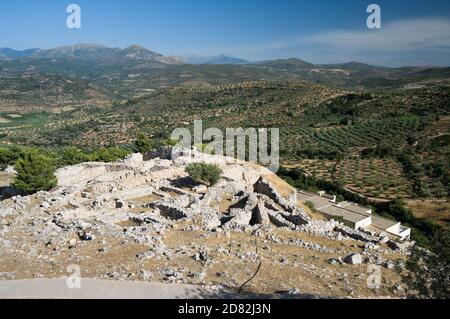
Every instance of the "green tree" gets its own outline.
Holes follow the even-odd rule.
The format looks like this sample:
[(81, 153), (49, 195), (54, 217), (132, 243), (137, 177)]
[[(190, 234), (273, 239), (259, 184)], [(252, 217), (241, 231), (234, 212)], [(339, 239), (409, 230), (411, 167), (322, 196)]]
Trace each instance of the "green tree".
[(79, 149), (75, 147), (71, 146), (72, 147), (67, 147), (62, 150), (59, 155), (60, 156), (58, 164), (58, 166), (62, 166), (75, 165), (80, 163), (87, 162), (91, 160), (90, 156)]
[(145, 134), (144, 133), (140, 133), (138, 136), (137, 140), (135, 141), (134, 146), (135, 150), (142, 154), (144, 154), (149, 151), (153, 150), (155, 145), (154, 144), (152, 140)]
[(186, 171), (195, 182), (199, 183), (208, 184), (209, 186), (213, 186), (218, 182), (223, 172), (217, 165), (202, 163), (192, 163), (187, 166)]
[(435, 299), (450, 299), (450, 229), (442, 228), (432, 236), (430, 246), (430, 251), (417, 247), (413, 248), (412, 253), (406, 264), (409, 273), (403, 278), (408, 287), (411, 292), (410, 297), (416, 298)]
[(166, 139), (161, 142), (162, 147), (163, 146), (167, 146), (172, 147), (176, 146), (179, 142), (178, 140)]
[(17, 173), (14, 182), (14, 186), (18, 189), (26, 193), (33, 193), (44, 190), (45, 191), (52, 189), (57, 185), (57, 178), (55, 175), (55, 168), (51, 159), (35, 150), (31, 150), (24, 154), (21, 158), (16, 161), (15, 166)]
[(0, 147), (0, 171), (5, 169), (9, 165), (14, 165), (15, 161), (22, 156), (24, 152), (24, 148), (16, 146), (11, 146), (13, 147)]
[(5, 170), (10, 163), (13, 158), (13, 154), (12, 153), (9, 149), (0, 147), (0, 171)]

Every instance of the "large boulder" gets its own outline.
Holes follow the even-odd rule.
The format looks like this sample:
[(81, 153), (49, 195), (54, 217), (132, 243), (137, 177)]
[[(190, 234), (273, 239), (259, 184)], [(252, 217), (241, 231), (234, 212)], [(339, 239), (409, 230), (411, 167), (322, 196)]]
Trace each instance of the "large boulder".
[(252, 213), (251, 211), (235, 208), (231, 208), (230, 211), (230, 222), (226, 225), (229, 226), (249, 226), (252, 218)]
[(11, 175), (12, 175), (12, 176), (17, 174), (17, 171), (16, 171), (14, 166), (8, 166), (4, 171), (6, 174)]
[(184, 218), (188, 217), (187, 213), (180, 207), (170, 205), (163, 203), (158, 203), (154, 205), (160, 212), (162, 216), (175, 220), (183, 219)]
[(289, 204), (279, 193), (265, 178), (261, 177), (260, 178), (253, 186), (255, 193), (259, 193), (264, 195), (268, 197), (283, 208), (285, 210), (289, 212), (290, 212), (294, 209)]
[(295, 229), (296, 225), (292, 223), (282, 217), (282, 215), (278, 212), (276, 212), (268, 210), (267, 213), (269, 217), (271, 223), (278, 227), (283, 227), (291, 229)]
[(160, 158), (158, 159), (172, 160), (172, 147), (166, 146), (168, 147), (161, 147), (155, 150), (150, 151), (143, 154), (143, 161), (151, 161), (149, 160)]
[(304, 225), (308, 224), (309, 221), (308, 220), (304, 215), (299, 212), (295, 213), (289, 214), (282, 214), (283, 218), (292, 223), (298, 226)]
[(362, 264), (363, 261), (362, 256), (358, 253), (352, 253), (344, 258), (344, 262), (345, 262), (352, 265), (357, 265)]

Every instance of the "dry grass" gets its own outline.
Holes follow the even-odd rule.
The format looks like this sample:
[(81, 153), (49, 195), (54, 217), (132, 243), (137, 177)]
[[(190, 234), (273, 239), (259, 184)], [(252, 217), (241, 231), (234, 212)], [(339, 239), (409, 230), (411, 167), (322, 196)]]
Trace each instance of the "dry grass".
[(230, 208), (230, 206), (236, 203), (232, 201), (233, 195), (234, 194), (227, 194), (227, 196), (222, 197), (222, 199), (220, 201), (216, 202), (217, 201), (212, 201), (210, 204), (211, 207), (218, 209), (218, 210), (220, 213), (224, 213), (228, 212)]
[[(223, 284), (224, 279), (236, 289), (254, 274), (260, 261), (242, 260), (234, 254), (228, 255), (220, 254), (214, 251), (219, 248), (225, 248), (243, 255), (249, 252), (258, 252), (262, 265), (259, 274), (245, 287), (248, 292), (270, 294), (295, 288), (306, 294), (339, 297), (350, 297), (349, 291), (353, 290), (355, 295), (369, 297), (375, 297), (381, 295), (391, 295), (388, 285), (376, 292), (367, 288), (367, 265), (353, 266), (346, 265), (336, 266), (328, 264), (328, 260), (356, 251), (362, 250), (356, 241), (337, 242), (332, 240), (301, 233), (294, 233), (288, 230), (276, 229), (271, 233), (282, 239), (283, 243), (274, 243), (264, 238), (252, 236), (248, 233), (233, 232), (228, 239), (222, 234), (210, 236), (205, 236), (200, 232), (187, 232), (179, 230), (175, 230), (166, 234), (164, 242), (170, 247), (178, 247), (180, 242), (208, 247), (215, 263), (206, 269), (206, 280), (214, 284)], [(313, 242), (340, 252), (338, 253), (321, 253), (293, 245), (289, 243), (290, 239)], [(384, 280), (390, 284), (399, 282), (399, 276), (395, 272), (383, 269)], [(198, 268), (198, 263), (193, 262), (191, 256), (187, 256), (180, 264), (189, 267)], [(396, 259), (399, 257), (388, 254), (383, 258)], [(281, 259), (286, 259), (287, 263), (280, 262)], [(216, 276), (222, 272), (225, 276)]]
[(5, 187), (10, 185), (12, 181), (12, 177), (9, 175), (3, 172), (0, 172), (0, 187)]
[(150, 194), (148, 195), (131, 199), (129, 202), (136, 205), (144, 205), (157, 201), (162, 198), (158, 195), (154, 194)]
[(274, 174), (265, 174), (267, 175), (262, 175), (267, 181), (271, 183), (273, 187), (277, 190), (280, 195), (284, 197), (289, 197), (294, 191), (295, 193), (295, 189), (286, 182)]
[[(352, 297), (374, 298), (381, 297), (400, 297), (392, 293), (392, 287), (400, 282), (399, 276), (394, 270), (382, 269), (382, 287), (377, 291), (367, 288), (367, 265), (330, 265), (328, 259), (344, 256), (352, 252), (360, 252), (364, 249), (359, 242), (351, 240), (340, 242), (303, 233), (298, 233), (281, 229), (274, 229), (269, 233), (263, 231), (262, 236), (256, 237), (247, 232), (232, 232), (227, 236), (223, 233), (212, 233), (205, 231), (188, 231), (184, 229), (193, 222), (181, 222), (165, 232), (163, 239), (166, 246), (172, 251), (184, 247), (188, 250), (186, 254), (177, 254), (168, 259), (164, 257), (138, 261), (136, 256), (148, 250), (148, 246), (130, 242), (124, 242), (118, 238), (105, 236), (89, 242), (80, 242), (73, 248), (58, 249), (58, 254), (49, 246), (42, 245), (39, 249), (39, 255), (51, 257), (51, 261), (47, 258), (35, 258), (18, 251), (14, 255), (7, 253), (0, 255), (0, 272), (15, 272), (15, 279), (26, 279), (38, 277), (59, 278), (67, 274), (67, 266), (74, 263), (80, 266), (84, 278), (104, 278), (108, 272), (129, 273), (128, 280), (142, 280), (139, 275), (142, 268), (153, 273), (151, 281), (158, 282), (165, 281), (160, 271), (167, 267), (184, 269), (195, 272), (205, 272), (205, 279), (191, 278), (185, 275), (182, 282), (192, 284), (223, 284), (237, 290), (242, 284), (254, 274), (261, 260), (262, 266), (258, 274), (245, 288), (248, 293), (269, 294), (296, 288), (303, 294), (308, 295), (330, 296), (339, 298)], [(332, 251), (327, 254), (292, 244), (296, 239), (319, 244)], [(194, 247), (205, 247), (214, 263), (208, 266), (192, 258), (198, 248)], [(403, 260), (403, 256), (390, 252), (380, 254), (384, 260)], [(25, 245), (32, 240), (27, 234), (16, 233), (14, 237)], [(255, 260), (244, 259), (240, 257), (250, 252), (257, 252), (259, 257)], [(101, 243), (107, 242), (111, 250), (103, 253), (98, 250), (106, 245)], [(281, 240), (277, 243), (271, 241), (269, 236), (275, 236)], [(229, 254), (219, 253), (218, 248), (229, 250)], [(120, 225), (127, 228), (133, 225)]]
[(446, 200), (416, 200), (414, 201), (407, 201), (407, 206), (412, 210), (415, 217), (422, 219), (426, 219), (434, 223), (445, 226), (450, 226), (450, 203)]

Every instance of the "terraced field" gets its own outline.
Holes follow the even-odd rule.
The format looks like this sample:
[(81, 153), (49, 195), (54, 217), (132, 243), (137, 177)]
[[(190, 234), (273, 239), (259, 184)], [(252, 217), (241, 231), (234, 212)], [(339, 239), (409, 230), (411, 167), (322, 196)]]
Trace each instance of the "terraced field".
[(304, 160), (300, 161), (295, 165), (285, 165), (289, 168), (299, 168), (317, 178), (338, 181), (346, 188), (358, 193), (366, 195), (370, 197), (384, 199), (393, 199), (397, 197), (409, 198), (413, 196), (411, 182), (403, 175), (403, 168), (401, 164), (393, 159), (361, 159), (357, 158), (338, 161), (310, 160)]
[(101, 91), (96, 88), (86, 81), (55, 75), (23, 75), (19, 76), (0, 77), (0, 112), (17, 113), (21, 114), (41, 112), (41, 111), (54, 113), (66, 112), (82, 106), (89, 105), (105, 106), (111, 103), (111, 98)]
[[(449, 140), (449, 113), (450, 87), (441, 85), (373, 92), (354, 92), (303, 81), (247, 81), (218, 85), (194, 85), (152, 90), (138, 98), (119, 100), (115, 98), (92, 101), (89, 94), (80, 94), (84, 102), (73, 101), (78, 95), (73, 93), (63, 108), (21, 113), (14, 117), (7, 107), (0, 114), (0, 143), (13, 143), (47, 145), (74, 145), (90, 148), (112, 145), (126, 145), (132, 143), (138, 133), (143, 132), (158, 140), (167, 138), (174, 129), (180, 127), (192, 128), (194, 120), (203, 119), (203, 128), (216, 127), (221, 129), (242, 127), (269, 128), (280, 128), (280, 150), (283, 164), (296, 166), (317, 177), (339, 182), (349, 189), (364, 195), (381, 199), (427, 197), (446, 197), (449, 193), (448, 179), (450, 151)], [(62, 85), (66, 92), (79, 92)], [(55, 105), (56, 101), (49, 99), (47, 103)], [(92, 86), (80, 86), (88, 91)], [(54, 96), (51, 89), (47, 96)], [(407, 156), (399, 159), (400, 154)]]

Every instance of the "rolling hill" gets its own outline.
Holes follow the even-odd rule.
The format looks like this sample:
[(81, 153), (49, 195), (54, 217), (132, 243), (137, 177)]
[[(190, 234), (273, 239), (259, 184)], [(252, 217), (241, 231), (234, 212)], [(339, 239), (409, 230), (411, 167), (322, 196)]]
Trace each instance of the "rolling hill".
[(243, 64), (170, 64), (163, 61), (166, 57), (138, 46), (121, 49), (113, 49), (96, 45), (81, 45), (28, 53), (13, 53), (3, 50), (4, 54), (22, 58), (10, 58), (0, 61), (0, 143), (16, 143), (51, 147), (69, 145), (92, 148), (114, 144), (129, 145), (141, 131), (158, 140), (167, 138), (173, 129), (179, 127), (191, 127), (194, 119), (203, 119), (205, 127), (276, 127), (281, 129), (281, 155), (284, 164), (316, 177), (340, 183), (355, 192), (376, 198), (387, 199), (399, 196), (404, 198), (443, 197), (449, 195), (449, 123), (450, 79), (449, 68), (407, 67), (395, 69), (368, 65), (356, 62), (328, 65), (315, 65), (299, 59), (282, 59)]
[(186, 57), (186, 62), (176, 56), (165, 56), (137, 45), (133, 45), (124, 49), (107, 47), (94, 44), (80, 44), (71, 46), (65, 46), (47, 50), (35, 49), (20, 51), (0, 49), (0, 72), (0, 76), (21, 76), (25, 74), (58, 74), (71, 77), (76, 77), (93, 81), (126, 98), (131, 98), (141, 96), (150, 90), (178, 86), (193, 86), (202, 87), (236, 82), (264, 80), (268, 81), (289, 80), (301, 80), (325, 84), (337, 88), (365, 90), (376, 90), (428, 85), (430, 82), (441, 81), (449, 78), (450, 68), (418, 67), (389, 68), (354, 62), (339, 64), (317, 65), (296, 58), (261, 61), (252, 63), (242, 59), (226, 56), (207, 57), (195, 56)]

